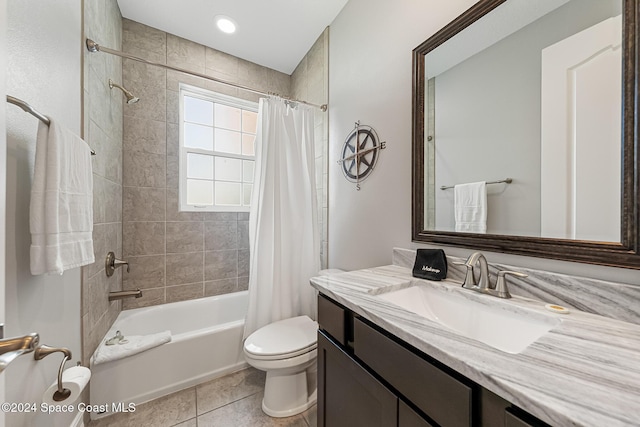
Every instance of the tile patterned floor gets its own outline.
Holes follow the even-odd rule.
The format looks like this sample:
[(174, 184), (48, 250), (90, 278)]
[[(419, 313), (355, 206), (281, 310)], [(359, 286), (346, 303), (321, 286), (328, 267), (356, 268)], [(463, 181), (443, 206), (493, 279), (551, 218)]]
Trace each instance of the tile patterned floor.
[(90, 423), (88, 427), (256, 427), (316, 427), (317, 423), (315, 406), (302, 414), (287, 418), (270, 418), (262, 412), (261, 407), (265, 376), (264, 372), (249, 368), (157, 399), (137, 406), (135, 412), (116, 414)]

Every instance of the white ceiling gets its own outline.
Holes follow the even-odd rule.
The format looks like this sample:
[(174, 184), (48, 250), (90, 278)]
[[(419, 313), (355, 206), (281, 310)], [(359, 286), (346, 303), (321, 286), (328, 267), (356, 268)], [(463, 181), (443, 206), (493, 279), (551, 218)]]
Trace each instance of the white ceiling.
[[(124, 17), (267, 67), (286, 73), (290, 75), (328, 24), (329, 26), (348, 0), (117, 0)], [(226, 15), (237, 22), (237, 32), (231, 35), (220, 32), (215, 25), (213, 19), (217, 15)]]

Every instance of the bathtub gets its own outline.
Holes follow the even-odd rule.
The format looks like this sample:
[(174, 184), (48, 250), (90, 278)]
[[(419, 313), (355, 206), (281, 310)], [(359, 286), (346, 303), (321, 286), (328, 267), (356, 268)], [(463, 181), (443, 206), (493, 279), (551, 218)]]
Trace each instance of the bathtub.
[[(130, 310), (122, 311), (105, 337), (113, 337), (118, 329), (125, 335), (141, 335), (170, 330), (172, 335), (171, 342), (135, 355), (118, 360), (92, 366), (92, 376), (90, 382), (90, 405), (106, 405), (111, 409), (112, 403), (142, 403), (232, 372), (248, 366), (244, 360), (242, 348), (242, 336), (248, 301), (248, 291), (224, 295)], [(105, 413), (90, 413), (93, 419), (108, 415), (109, 411)]]

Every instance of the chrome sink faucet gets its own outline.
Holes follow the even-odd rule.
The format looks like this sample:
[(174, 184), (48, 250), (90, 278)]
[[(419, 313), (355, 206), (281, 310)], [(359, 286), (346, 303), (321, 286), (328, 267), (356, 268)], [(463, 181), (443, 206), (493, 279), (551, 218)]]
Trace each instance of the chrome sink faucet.
[[(503, 270), (498, 272), (498, 276), (496, 284), (491, 285), (487, 260), (481, 252), (474, 252), (468, 257), (467, 262), (454, 264), (466, 266), (467, 270), (462, 287), (468, 289), (506, 299), (511, 298), (507, 285), (506, 275), (512, 275), (523, 278), (529, 275), (520, 272)], [(479, 282), (476, 282), (474, 271), (474, 266), (479, 263), (480, 265), (480, 273)]]

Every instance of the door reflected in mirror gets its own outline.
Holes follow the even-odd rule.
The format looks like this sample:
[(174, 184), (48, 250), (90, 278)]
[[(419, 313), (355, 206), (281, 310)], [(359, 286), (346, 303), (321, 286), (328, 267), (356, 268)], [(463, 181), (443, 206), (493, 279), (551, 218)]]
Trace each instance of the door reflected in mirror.
[(455, 203), (456, 193), (464, 195), (464, 188), (453, 186), (481, 181), (494, 182), (511, 178), (512, 182), (486, 185), (486, 204), (472, 200), (478, 211), (486, 211), (486, 234), (621, 243), (622, 73), (622, 0), (509, 0), (424, 55), (423, 112), (423, 230), (441, 232), (461, 231), (460, 223), (468, 203)]

